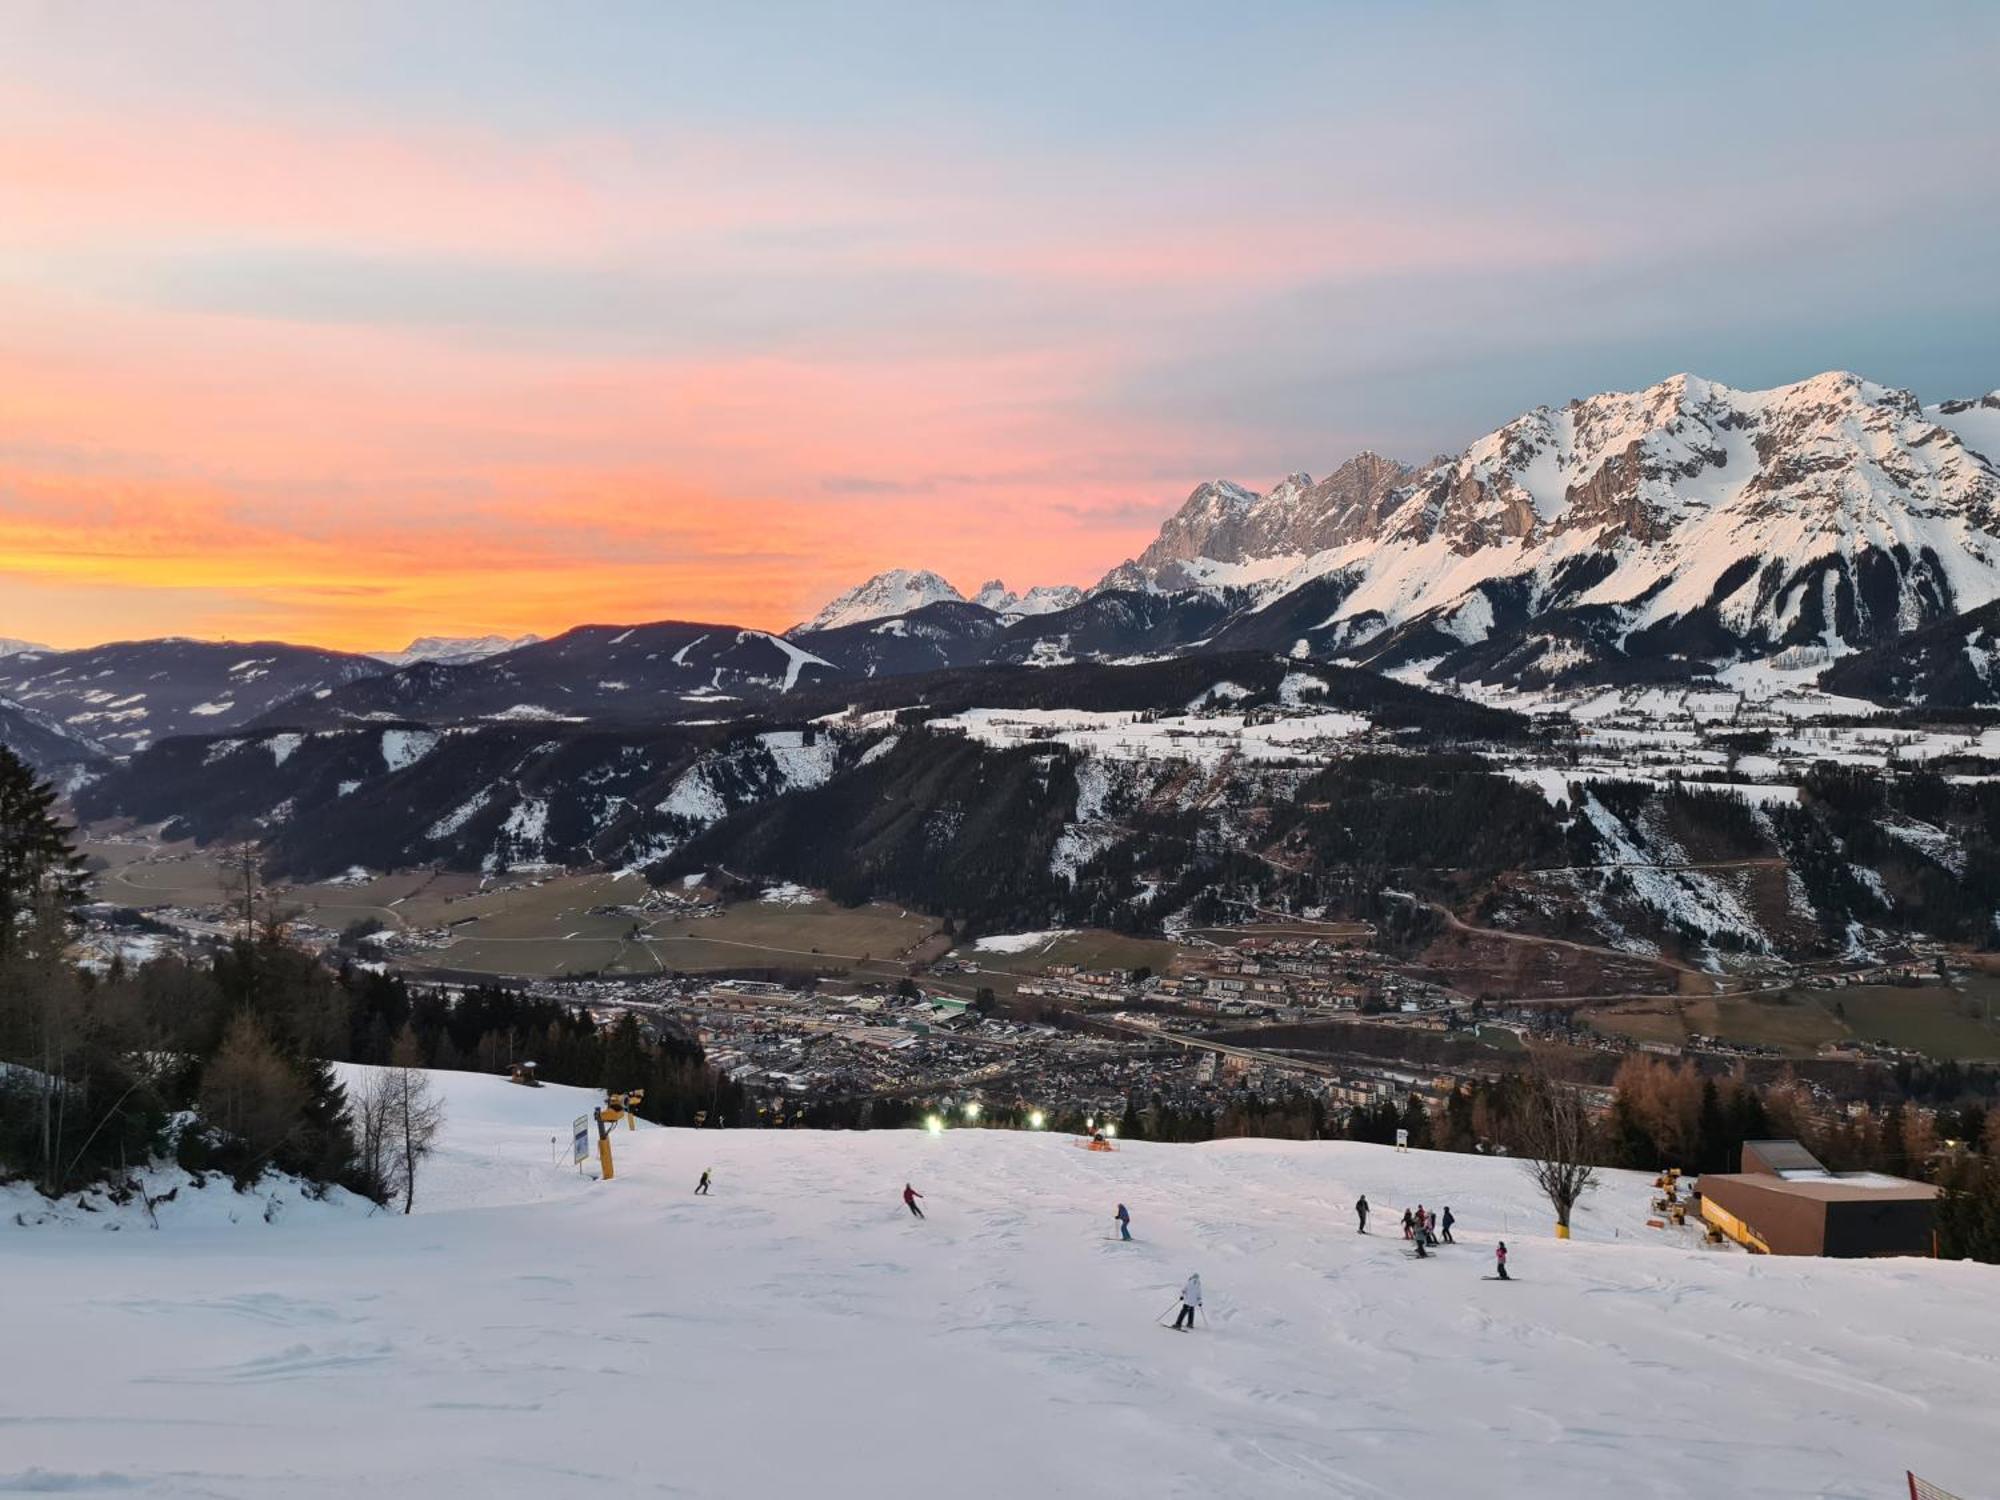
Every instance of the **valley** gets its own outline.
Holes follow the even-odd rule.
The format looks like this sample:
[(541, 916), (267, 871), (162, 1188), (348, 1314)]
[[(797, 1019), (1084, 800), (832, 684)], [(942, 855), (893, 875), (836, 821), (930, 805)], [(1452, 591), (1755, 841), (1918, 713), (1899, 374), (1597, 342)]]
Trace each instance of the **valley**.
[(2000, 584), (2000, 488), (1981, 415), (1838, 374), (1750, 393), (1687, 377), (1530, 413), (1428, 469), (1362, 455), (1319, 482), (1296, 474), (1265, 494), (1219, 482), (1197, 488), (1145, 553), (1086, 589), (959, 590), (921, 569), (871, 578), (784, 635), (708, 621), (586, 625), (545, 639), (433, 640), (378, 657), (178, 641), (0, 657), (1, 729), (56, 780), (89, 833), (94, 898), (83, 946), (99, 962), (201, 952), (273, 924), (329, 963), (455, 989), (503, 983), (607, 1017), (630, 1011), (686, 1028), (773, 1099), (914, 1097), (993, 1076), (995, 1047), (1081, 1108), (1140, 1087), (1199, 1110), (1308, 1091), (1335, 1108), (1550, 1062), (1595, 1077), (1636, 1051), (1700, 1059), (1706, 1068), (1809, 1066), (1824, 1089), (1867, 1094), (1880, 1067), (1993, 1060), (1982, 968), (2000, 925), (2000, 694), (1914, 690), (1881, 653), (1978, 619)]
[(2000, 1365), (2000, 211), (2000, 4), (1274, 5), (201, 4), (0, 6), (0, 1235), (0, 1498), (784, 1500), (1518, 1500), (1993, 1500)]

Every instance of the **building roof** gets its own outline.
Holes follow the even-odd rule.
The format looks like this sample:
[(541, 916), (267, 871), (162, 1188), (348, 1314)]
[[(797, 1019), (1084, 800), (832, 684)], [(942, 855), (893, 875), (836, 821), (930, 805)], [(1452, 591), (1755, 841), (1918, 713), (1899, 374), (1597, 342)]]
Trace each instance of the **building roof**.
[(1705, 1196), (1715, 1184), (1741, 1183), (1746, 1186), (1821, 1202), (1844, 1202), (1935, 1199), (1940, 1190), (1936, 1185), (1877, 1173), (1863, 1173), (1842, 1175), (1827, 1174), (1813, 1177), (1775, 1177), (1765, 1173), (1705, 1174), (1700, 1181)]
[(1795, 1139), (1745, 1140), (1744, 1149), (1755, 1154), (1771, 1172), (1783, 1175), (1796, 1172), (1801, 1173), (1826, 1174), (1827, 1168), (1811, 1152)]

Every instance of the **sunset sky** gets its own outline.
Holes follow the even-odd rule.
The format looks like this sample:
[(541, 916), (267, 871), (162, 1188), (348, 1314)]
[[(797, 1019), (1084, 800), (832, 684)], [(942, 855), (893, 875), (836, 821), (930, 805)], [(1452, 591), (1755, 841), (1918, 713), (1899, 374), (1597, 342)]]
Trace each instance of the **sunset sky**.
[(1849, 367), (1936, 400), (2000, 387), (2000, 5), (1547, 6), (518, 4), (126, 5), (0, 0), (0, 633), (64, 645), (168, 633), (394, 648), (418, 633), (553, 632), (580, 622), (694, 617), (782, 628), (879, 567), (933, 566), (958, 584), (1088, 582), (1138, 549), (1194, 482), (1325, 471), (1362, 446), (1412, 459), (1456, 447), (1529, 406), (1693, 370), (1745, 386)]

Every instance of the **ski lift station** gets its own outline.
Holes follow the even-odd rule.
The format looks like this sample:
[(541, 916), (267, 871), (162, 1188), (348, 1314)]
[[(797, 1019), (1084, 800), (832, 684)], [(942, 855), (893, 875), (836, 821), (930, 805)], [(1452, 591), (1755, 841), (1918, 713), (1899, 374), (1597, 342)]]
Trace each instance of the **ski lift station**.
[(1934, 1185), (1879, 1173), (1833, 1173), (1796, 1140), (1746, 1141), (1742, 1151), (1742, 1170), (1735, 1174), (1703, 1174), (1699, 1184), (1702, 1218), (1728, 1238), (1758, 1253), (1839, 1257), (1932, 1254), (1933, 1206), (1939, 1190)]

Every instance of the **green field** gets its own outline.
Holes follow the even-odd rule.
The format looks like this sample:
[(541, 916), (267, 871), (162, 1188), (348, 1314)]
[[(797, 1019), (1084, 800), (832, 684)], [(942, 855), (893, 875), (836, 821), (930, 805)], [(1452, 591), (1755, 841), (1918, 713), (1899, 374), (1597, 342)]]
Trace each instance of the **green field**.
[(1988, 975), (1972, 975), (1960, 980), (1962, 988), (1866, 986), (1831, 992), (1814, 992), (1855, 1038), (1917, 1049), (1932, 1057), (1964, 1061), (2000, 1059), (2000, 1027), (1987, 1017), (2000, 1014), (2000, 980)]
[(1706, 998), (1670, 1006), (1594, 1011), (1587, 1017), (1592, 1028), (1638, 1041), (1684, 1042), (1691, 1034), (1713, 1035), (1732, 1042), (1777, 1047), (1792, 1056), (1812, 1056), (1826, 1043), (1858, 1040), (1914, 1049), (1934, 1058), (1964, 1061), (2000, 1059), (2000, 1025), (1986, 1018), (1989, 1005), (2000, 1014), (2000, 977), (1976, 975), (1963, 977), (1955, 988), (1863, 986), (1837, 990), (1798, 989), (1771, 996)]
[(79, 848), (91, 867), (90, 882), (93, 897), (117, 905), (139, 908), (166, 905), (203, 906), (237, 898), (227, 890), (228, 878), (219, 855), (185, 843), (162, 846), (84, 841)]
[(760, 967), (856, 972), (887, 978), (904, 975), (908, 958), (933, 939), (940, 925), (931, 918), (888, 906), (842, 907), (820, 899), (800, 903), (742, 902), (712, 917), (592, 915), (591, 907), (637, 903), (647, 892), (637, 876), (584, 875), (555, 877), (533, 886), (509, 887), (450, 902), (443, 919), (453, 924), (450, 944), (404, 957), (408, 967), (536, 976), (593, 972), (634, 974), (716, 971)]
[(336, 931), (355, 921), (372, 918), (393, 929), (422, 929), (441, 925), (460, 912), (460, 903), (478, 893), (481, 880), (474, 875), (436, 872), (411, 872), (382, 876), (358, 885), (321, 884), (277, 887), (273, 894), (281, 910)]

